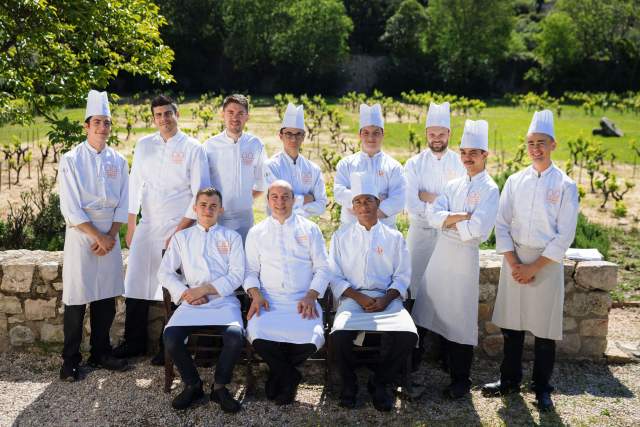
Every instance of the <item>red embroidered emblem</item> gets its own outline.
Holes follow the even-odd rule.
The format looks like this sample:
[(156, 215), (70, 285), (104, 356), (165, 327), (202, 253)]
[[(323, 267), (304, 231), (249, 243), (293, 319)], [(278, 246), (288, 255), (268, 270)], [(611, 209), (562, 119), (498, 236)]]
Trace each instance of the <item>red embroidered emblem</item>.
[(172, 163), (177, 164), (182, 164), (184, 161), (184, 156), (185, 158), (184, 152), (172, 152), (171, 159)]
[(310, 173), (304, 173), (301, 175), (302, 181), (305, 184), (311, 184), (312, 180), (312, 174)]
[(304, 234), (299, 235), (295, 236), (296, 241), (300, 244), (304, 244), (309, 240), (308, 235)]
[(466, 201), (467, 205), (476, 205), (480, 202), (481, 198), (480, 194), (476, 192), (472, 192), (468, 194), (467, 197)]
[(559, 190), (553, 190), (551, 189), (547, 191), (546, 198), (547, 203), (556, 204), (560, 201), (561, 194)]
[(254, 160), (254, 153), (252, 152), (242, 152), (241, 155), (242, 163), (248, 166), (252, 164)]
[(230, 251), (230, 246), (229, 242), (225, 241), (220, 241), (216, 244), (218, 252), (222, 255), (228, 255)]
[(384, 177), (384, 172), (383, 170), (379, 170), (378, 172), (378, 176), (382, 177), (383, 175)]
[(378, 255), (382, 255), (384, 251), (382, 247), (381, 246), (377, 246), (375, 249), (375, 250)]
[(105, 164), (104, 169), (105, 175), (109, 178), (117, 178), (118, 176), (118, 169), (115, 165), (109, 164)]

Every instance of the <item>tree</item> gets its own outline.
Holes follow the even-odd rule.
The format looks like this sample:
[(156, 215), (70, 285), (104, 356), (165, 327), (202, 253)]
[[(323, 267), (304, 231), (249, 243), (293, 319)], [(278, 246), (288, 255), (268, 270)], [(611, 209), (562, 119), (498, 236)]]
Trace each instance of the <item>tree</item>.
[(28, 123), (37, 114), (48, 116), (66, 105), (81, 104), (90, 88), (103, 88), (122, 71), (135, 75), (145, 76), (162, 83), (171, 82), (170, 68), (174, 52), (161, 41), (159, 29), (166, 22), (158, 12), (158, 7), (148, 0), (99, 0), (72, 2), (63, 0), (41, 1), (15, 0), (2, 0), (0, 4), (0, 122)]
[(361, 54), (380, 54), (385, 52), (384, 46), (380, 41), (380, 37), (384, 34), (386, 22), (393, 15), (402, 0), (344, 0), (344, 4), (348, 15), (351, 19), (354, 25), (354, 29), (349, 38), (349, 44), (350, 48), (354, 53)]
[(398, 58), (413, 58), (424, 55), (426, 51), (426, 33), (428, 25), (428, 16), (424, 7), (416, 0), (404, 0), (400, 5), (395, 14), (386, 22), (385, 33), (381, 36), (381, 41), (387, 45), (392, 55)]
[(541, 31), (538, 38), (538, 45), (535, 50), (536, 55), (542, 66), (543, 70), (547, 70), (555, 74), (560, 74), (576, 64), (581, 59), (582, 53), (582, 46), (577, 36), (577, 29), (575, 24), (571, 17), (564, 12), (553, 12), (544, 19), (541, 24)]

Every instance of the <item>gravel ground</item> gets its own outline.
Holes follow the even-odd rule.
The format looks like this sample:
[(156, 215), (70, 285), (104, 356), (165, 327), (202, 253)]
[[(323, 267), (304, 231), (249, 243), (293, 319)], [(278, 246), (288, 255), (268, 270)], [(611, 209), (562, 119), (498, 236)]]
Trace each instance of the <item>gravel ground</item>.
[[(226, 415), (207, 399), (197, 407), (180, 413), (170, 409), (170, 402), (181, 387), (177, 380), (170, 395), (162, 392), (163, 370), (149, 365), (146, 358), (135, 359), (133, 370), (123, 373), (112, 373), (103, 370), (87, 371), (84, 381), (72, 384), (57, 380), (60, 360), (56, 354), (0, 353), (0, 425), (53, 425), (57, 426), (76, 425), (229, 425), (255, 426), (266, 425), (422, 425), (426, 424), (467, 425), (640, 425), (640, 364), (616, 365), (588, 362), (558, 362), (554, 376), (556, 412), (541, 415), (534, 405), (534, 395), (528, 391), (503, 399), (489, 399), (482, 397), (478, 389), (474, 389), (470, 399), (452, 403), (440, 397), (440, 391), (447, 383), (447, 376), (433, 365), (425, 362), (413, 380), (426, 385), (426, 392), (414, 402), (397, 399), (395, 410), (388, 414), (380, 414), (371, 406), (365, 386), (367, 372), (361, 371), (361, 388), (357, 409), (349, 411), (337, 407), (335, 394), (327, 393), (323, 385), (323, 366), (321, 362), (309, 362), (304, 368), (304, 380), (299, 389), (296, 403), (280, 408), (265, 399), (262, 385), (265, 378), (264, 368), (257, 369), (258, 389), (254, 396), (244, 396), (242, 369), (238, 369), (232, 388), (238, 398), (242, 398), (243, 410), (235, 416)], [(497, 362), (476, 359), (472, 374), (475, 386), (494, 379), (498, 369)], [(212, 379), (212, 369), (201, 369), (207, 390)], [(612, 320), (627, 318), (623, 313), (612, 310)], [(526, 363), (525, 379), (530, 376), (531, 363)], [(635, 326), (638, 312), (629, 312)], [(638, 329), (634, 328), (634, 336), (638, 336)]]

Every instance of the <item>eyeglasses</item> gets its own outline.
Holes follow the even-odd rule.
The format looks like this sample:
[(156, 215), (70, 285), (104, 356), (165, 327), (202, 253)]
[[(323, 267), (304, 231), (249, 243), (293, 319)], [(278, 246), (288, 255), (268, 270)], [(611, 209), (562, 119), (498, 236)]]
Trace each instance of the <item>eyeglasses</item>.
[(285, 138), (290, 139), (300, 139), (304, 138), (304, 132), (299, 132), (295, 133), (289, 132), (283, 132), (282, 134)]

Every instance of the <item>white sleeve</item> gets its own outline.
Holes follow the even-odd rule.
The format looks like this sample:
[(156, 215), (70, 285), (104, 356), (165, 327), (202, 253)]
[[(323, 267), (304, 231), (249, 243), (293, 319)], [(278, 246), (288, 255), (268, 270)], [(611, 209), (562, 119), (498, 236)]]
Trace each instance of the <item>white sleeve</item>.
[(242, 240), (240, 234), (233, 232), (232, 235), (230, 244), (229, 265), (226, 275), (222, 275), (212, 280), (212, 284), (220, 296), (228, 296), (233, 294), (235, 290), (243, 284), (245, 273), (245, 253), (244, 253)]
[(329, 265), (331, 273), (331, 281), (330, 285), (333, 294), (336, 299), (341, 297), (344, 292), (351, 286), (350, 282), (346, 279), (341, 266), (341, 259), (338, 241), (336, 237), (336, 233), (334, 233), (330, 242), (329, 261)]
[(255, 227), (249, 230), (245, 243), (246, 267), (243, 287), (245, 291), (247, 291), (252, 288), (261, 288), (260, 275), (260, 268), (259, 237), (256, 236)]
[(183, 281), (183, 277), (176, 272), (176, 270), (182, 267), (181, 254), (181, 250), (179, 242), (179, 236), (175, 236), (171, 240), (168, 248), (165, 252), (160, 264), (157, 275), (157, 279), (161, 286), (168, 290), (174, 303), (178, 304), (183, 294), (188, 288)]
[(120, 190), (119, 195), (120, 193), (119, 201), (114, 213), (114, 222), (118, 222), (126, 224), (128, 221), (128, 213), (129, 191), (129, 185), (128, 183), (129, 179), (128, 166), (126, 159), (123, 159), (123, 165), (121, 173), (122, 175)]
[(417, 174), (415, 163), (416, 161), (408, 160), (405, 166), (406, 190), (406, 208), (409, 213), (426, 219), (429, 204), (420, 200), (419, 195), (420, 188), (419, 183), (420, 180)]
[(262, 145), (261, 153), (259, 153), (258, 160), (256, 166), (254, 170), (254, 180), (253, 191), (266, 191), (268, 187), (265, 178), (265, 171), (267, 166), (266, 164), (268, 160), (266, 153), (266, 146)]
[(330, 273), (328, 258), (324, 238), (318, 226), (314, 225), (311, 230), (310, 242), (311, 258), (313, 266), (313, 277), (311, 281), (310, 288), (318, 292), (320, 298), (323, 296), (328, 286), (331, 274)]
[(515, 250), (513, 239), (511, 233), (513, 214), (512, 180), (509, 176), (504, 186), (499, 201), (499, 205), (497, 214), (495, 227), (496, 243), (496, 253), (501, 254)]
[(139, 140), (134, 149), (133, 159), (129, 179), (129, 193), (128, 214), (138, 215), (140, 211), (143, 186), (143, 182), (140, 169), (141, 168), (140, 152), (142, 149), (141, 143)]
[(338, 163), (334, 180), (334, 197), (337, 203), (341, 205), (343, 208), (351, 208), (353, 196), (352, 195), (350, 179), (350, 168), (348, 162), (343, 159), (338, 162)]
[(390, 178), (387, 198), (385, 200), (381, 201), (379, 209), (388, 216), (393, 216), (402, 212), (405, 204), (406, 182), (402, 167), (398, 165), (392, 169)]
[(442, 229), (445, 221), (451, 213), (450, 210), (450, 206), (448, 196), (451, 186), (447, 185), (442, 193), (438, 196), (434, 202), (433, 206), (433, 210), (429, 218), (429, 224), (434, 228), (438, 229)]
[(458, 222), (457, 227), (459, 235), (462, 241), (468, 241), (474, 239), (480, 239), (482, 242), (488, 238), (495, 223), (498, 208), (499, 198), (499, 190), (495, 187), (495, 191), (491, 191), (487, 196), (483, 198), (472, 214), (470, 219)]
[(195, 220), (197, 217), (193, 207), (195, 204), (197, 192), (202, 189), (211, 186), (209, 168), (207, 157), (203, 146), (199, 146), (196, 150), (194, 150), (189, 171), (190, 187), (192, 194), (192, 199), (190, 204), (187, 208), (184, 217)]
[(60, 171), (59, 178), (60, 209), (63, 216), (71, 225), (78, 225), (84, 223), (90, 222), (89, 218), (82, 207), (80, 192), (76, 176), (77, 172), (72, 163), (66, 156), (62, 156), (60, 161), (59, 170)]
[(407, 298), (411, 275), (411, 260), (405, 240), (400, 236), (398, 239), (398, 246), (396, 253), (396, 258), (394, 263), (395, 267), (392, 277), (392, 281), (388, 289), (395, 289), (399, 292), (402, 299), (404, 300)]
[(542, 255), (558, 263), (562, 263), (565, 253), (572, 243), (575, 236), (579, 206), (579, 201), (577, 187), (573, 182), (570, 185), (566, 186), (563, 192), (557, 220), (557, 231), (552, 239), (548, 243), (542, 254)]
[(302, 205), (302, 208), (305, 212), (307, 216), (320, 216), (325, 212), (328, 201), (327, 199), (325, 183), (321, 170), (316, 170), (318, 175), (315, 181), (314, 186), (312, 191), (315, 200), (313, 202)]

